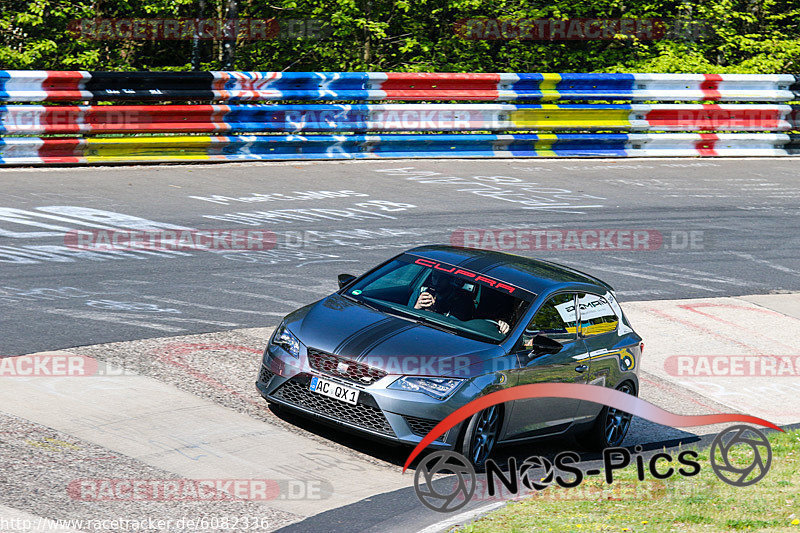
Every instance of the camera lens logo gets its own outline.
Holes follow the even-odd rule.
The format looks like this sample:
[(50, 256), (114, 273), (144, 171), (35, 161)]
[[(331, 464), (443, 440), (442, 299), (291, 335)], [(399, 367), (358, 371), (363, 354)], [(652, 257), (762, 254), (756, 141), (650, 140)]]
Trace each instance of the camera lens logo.
[(543, 457), (528, 457), (522, 464), (519, 469), (519, 474), (524, 486), (531, 490), (541, 491), (548, 487), (554, 481), (554, 470), (552, 462)]
[[(433, 453), (421, 460), (416, 470), (414, 478), (414, 488), (419, 499), (426, 507), (439, 512), (451, 512), (460, 509), (470, 501), (476, 489), (476, 474), (474, 468), (463, 455), (450, 451), (441, 451)], [(454, 474), (456, 478), (454, 483), (450, 483), (446, 480), (434, 486), (434, 475), (447, 473)]]
[[(766, 475), (770, 468), (772, 459), (771, 445), (763, 433), (753, 427), (744, 425), (735, 425), (719, 433), (712, 443), (710, 454), (710, 460), (712, 468), (718, 477), (724, 482), (737, 487), (749, 486), (758, 482)], [(740, 465), (731, 454), (731, 450), (737, 446), (747, 446), (751, 448), (752, 454), (748, 465)]]

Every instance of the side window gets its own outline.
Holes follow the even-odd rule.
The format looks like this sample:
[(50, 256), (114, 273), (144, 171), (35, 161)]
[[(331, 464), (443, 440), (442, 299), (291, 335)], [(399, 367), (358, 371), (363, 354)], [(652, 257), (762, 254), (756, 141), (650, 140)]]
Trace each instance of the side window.
[(536, 313), (523, 332), (519, 348), (520, 350), (530, 348), (533, 337), (541, 334), (560, 342), (568, 342), (577, 339), (574, 294), (569, 293), (554, 296), (545, 302)]
[(588, 294), (579, 294), (578, 302), (580, 310), (581, 331), (582, 337), (589, 337), (617, 330), (619, 323), (619, 319), (607, 301), (603, 297), (586, 293)]

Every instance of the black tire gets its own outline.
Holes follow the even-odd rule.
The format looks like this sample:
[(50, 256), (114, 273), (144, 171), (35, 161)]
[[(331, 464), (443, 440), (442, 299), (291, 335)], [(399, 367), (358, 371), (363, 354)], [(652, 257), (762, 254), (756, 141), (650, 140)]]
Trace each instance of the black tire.
[(471, 417), (459, 442), (457, 451), (463, 455), (477, 468), (481, 469), (494, 450), (497, 442), (502, 424), (502, 406), (496, 405), (482, 410)]
[[(617, 447), (621, 445), (629, 429), (632, 418), (631, 414), (606, 406), (605, 405), (595, 420), (590, 429), (578, 437), (579, 442), (591, 450), (600, 451), (607, 448)], [(629, 382), (625, 382), (616, 388), (617, 390), (636, 396), (634, 386)]]

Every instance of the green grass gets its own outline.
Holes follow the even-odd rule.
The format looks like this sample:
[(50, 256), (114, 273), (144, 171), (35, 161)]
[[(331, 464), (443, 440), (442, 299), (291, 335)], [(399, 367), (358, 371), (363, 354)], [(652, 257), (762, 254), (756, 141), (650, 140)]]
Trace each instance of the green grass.
[[(734, 487), (724, 483), (711, 470), (707, 449), (699, 452), (700, 474), (689, 478), (678, 475), (662, 481), (653, 479), (648, 472), (645, 481), (638, 482), (634, 464), (615, 472), (615, 484), (607, 485), (604, 479), (588, 478), (578, 488), (566, 489), (552, 486), (541, 492), (512, 503), (497, 511), (491, 513), (460, 530), (465, 533), (534, 532), (586, 532), (593, 531), (626, 532), (701, 531), (706, 532), (729, 531), (792, 531), (800, 533), (800, 430), (783, 433), (769, 433), (773, 451), (773, 461), (769, 473), (759, 482), (748, 487)], [(733, 447), (733, 455), (746, 464), (751, 453), (747, 446)], [(662, 461), (658, 467), (665, 470), (666, 462)]]

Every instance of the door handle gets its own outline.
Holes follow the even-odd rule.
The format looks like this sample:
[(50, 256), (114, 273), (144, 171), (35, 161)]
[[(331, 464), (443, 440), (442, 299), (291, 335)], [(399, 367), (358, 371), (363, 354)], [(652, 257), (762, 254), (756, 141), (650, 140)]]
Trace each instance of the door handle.
[(584, 365), (579, 365), (575, 367), (575, 371), (581, 373), (585, 372), (589, 369), (588, 365), (582, 364)]

